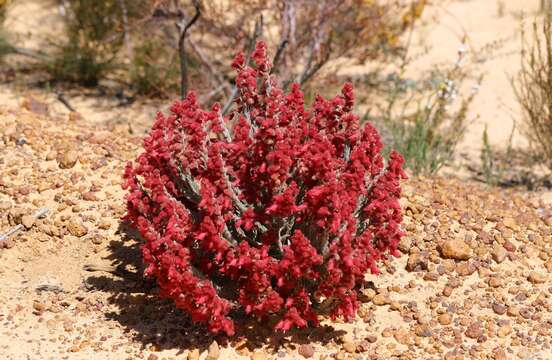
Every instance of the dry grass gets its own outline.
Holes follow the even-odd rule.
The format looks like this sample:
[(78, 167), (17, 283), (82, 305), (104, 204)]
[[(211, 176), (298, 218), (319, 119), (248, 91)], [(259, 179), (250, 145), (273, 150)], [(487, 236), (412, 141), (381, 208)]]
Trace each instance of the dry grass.
[(542, 24), (535, 20), (533, 24), (533, 30), (529, 38), (523, 31), (522, 36), (522, 43), (521, 68), (513, 83), (516, 95), (523, 112), (523, 118), (524, 124), (523, 131), (530, 141), (533, 149), (537, 155), (541, 156), (543, 162), (552, 170), (552, 12), (547, 12), (542, 20)]

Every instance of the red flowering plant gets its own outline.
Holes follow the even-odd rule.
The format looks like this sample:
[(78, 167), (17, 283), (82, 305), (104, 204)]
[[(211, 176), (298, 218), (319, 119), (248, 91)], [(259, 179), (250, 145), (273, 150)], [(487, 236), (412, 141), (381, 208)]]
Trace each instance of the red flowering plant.
[(340, 95), (328, 100), (318, 96), (310, 109), (306, 108), (303, 95), (298, 85), (292, 86), (289, 94), (284, 94), (271, 74), (265, 43), (258, 42), (252, 56), (254, 67), (247, 66), (244, 54), (238, 54), (232, 64), (237, 73), (237, 96), (232, 110), (224, 117), (217, 103), (208, 111), (201, 109), (193, 92), (172, 106), (168, 117), (160, 113), (144, 143), (144, 151), (126, 170), (128, 220), (138, 229), (145, 240), (142, 250), (144, 262), (148, 265), (146, 274), (156, 278), (162, 296), (173, 299), (177, 307), (188, 313), (193, 321), (206, 323), (211, 331), (234, 335), (234, 323), (231, 316), (236, 310), (258, 319), (277, 318), (276, 329), (283, 330), (317, 324), (322, 310), (349, 320), (358, 308), (357, 294), (367, 272), (378, 273), (377, 262), (388, 254), (397, 255), (397, 246), (401, 237), (400, 180), (406, 177), (402, 169), (403, 159), (398, 153), (392, 152), (386, 165), (381, 153), (382, 145), (378, 132), (369, 124), (361, 127), (357, 116), (352, 113), (354, 102), (352, 84), (345, 84)]

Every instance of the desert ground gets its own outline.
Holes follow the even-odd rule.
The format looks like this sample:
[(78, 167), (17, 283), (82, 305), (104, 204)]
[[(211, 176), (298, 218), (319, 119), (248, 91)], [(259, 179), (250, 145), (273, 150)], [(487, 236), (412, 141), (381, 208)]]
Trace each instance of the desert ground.
[[(194, 324), (170, 302), (158, 299), (155, 283), (142, 277), (141, 255), (136, 233), (121, 220), (125, 212), (122, 173), (126, 164), (139, 154), (142, 138), (161, 104), (144, 100), (123, 108), (114, 100), (76, 91), (64, 94), (80, 114), (70, 113), (51, 92), (4, 84), (0, 84), (0, 234), (21, 224), (22, 230), (0, 244), (0, 359), (257, 359), (495, 359), (552, 360), (552, 198), (550, 190), (528, 191), (522, 188), (493, 187), (473, 180), (464, 166), (478, 162), (483, 128), (487, 125), (491, 143), (498, 148), (506, 147), (513, 130), (514, 147), (528, 146), (519, 126), (520, 112), (509, 81), (519, 68), (520, 36), (519, 25), (522, 12), (530, 16), (538, 9), (538, 0), (451, 0), (432, 6), (421, 21), (434, 25), (421, 27), (414, 33), (413, 44), (422, 55), (415, 62), (421, 69), (435, 62), (454, 62), (459, 45), (467, 44), (470, 61), (485, 77), (470, 113), (473, 120), (461, 145), (457, 165), (446, 168), (440, 176), (408, 179), (403, 185), (404, 228), (407, 232), (400, 245), (401, 256), (384, 261), (380, 276), (367, 276), (360, 310), (355, 320), (348, 323), (323, 319), (319, 328), (275, 334), (263, 323), (241, 322), (235, 338), (207, 335), (205, 329)], [(29, 47), (36, 46), (43, 35), (37, 28), (44, 18), (32, 16), (41, 2), (23, 0), (14, 6), (8, 23)], [(44, 206), (49, 212), (38, 220), (31, 215)], [(359, 72), (367, 70), (357, 66), (346, 71)]]

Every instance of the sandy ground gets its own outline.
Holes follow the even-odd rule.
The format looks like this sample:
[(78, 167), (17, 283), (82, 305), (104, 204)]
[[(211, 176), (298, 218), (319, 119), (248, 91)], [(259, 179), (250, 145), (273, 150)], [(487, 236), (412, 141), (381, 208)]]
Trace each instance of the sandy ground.
[[(169, 302), (157, 299), (155, 284), (141, 277), (140, 257), (135, 233), (120, 220), (124, 212), (121, 174), (126, 162), (136, 156), (140, 142), (139, 137), (130, 137), (125, 129), (108, 128), (79, 119), (50, 115), (39, 104), (27, 99), (24, 108), (0, 108), (0, 234), (21, 222), (25, 229), (0, 246), (0, 350), (3, 359), (208, 359), (298, 359), (311, 357), (315, 359), (548, 359), (552, 357), (552, 207), (545, 205), (535, 193), (527, 194), (483, 186), (479, 184), (440, 179), (413, 179), (404, 184), (404, 225), (409, 234), (401, 243), (402, 257), (381, 264), (382, 274), (378, 277), (368, 276), (358, 317), (348, 324), (323, 318), (323, 328), (274, 335), (265, 324), (244, 323), (239, 326), (238, 335), (231, 339), (206, 335), (204, 329), (194, 325)], [(51, 210), (44, 220), (29, 221), (28, 215), (44, 205)]]
[[(444, 2), (443, 6), (431, 7), (428, 15), (428, 21), (436, 20), (436, 25), (427, 27), (419, 33), (415, 43), (431, 48), (425, 57), (417, 59), (417, 63), (420, 67), (429, 65), (427, 60), (455, 62), (457, 55), (457, 50), (464, 42), (467, 46), (466, 66), (473, 67), (475, 72), (484, 76), (479, 93), (475, 99), (470, 113), (471, 117), (476, 119), (469, 128), (460, 150), (478, 157), (484, 128), (487, 124), (491, 144), (505, 147), (513, 130), (514, 122), (520, 120), (521, 114), (511, 84), (511, 78), (517, 74), (520, 66), (521, 38), (521, 13), (525, 14), (527, 20), (532, 21), (538, 9), (539, 0), (476, 1), (476, 0)], [(525, 146), (527, 141), (515, 130), (513, 140), (513, 146)], [(501, 2), (504, 9), (499, 10)]]
[[(479, 161), (483, 130), (487, 124), (491, 145), (505, 149), (513, 131), (513, 147), (526, 146), (527, 142), (520, 132), (520, 124), (521, 114), (511, 84), (511, 78), (516, 75), (520, 67), (522, 13), (528, 24), (537, 14), (539, 0), (446, 0), (433, 2), (424, 13), (420, 23), (413, 33), (409, 52), (411, 60), (406, 73), (407, 77), (418, 79), (421, 72), (427, 71), (437, 64), (451, 67), (458, 57), (458, 50), (465, 45), (466, 51), (462, 65), (468, 69), (471, 76), (476, 78), (483, 74), (483, 81), (477, 96), (469, 110), (468, 117), (471, 121), (465, 137), (459, 147), (459, 152), (465, 157), (474, 161)], [(340, 71), (345, 74), (361, 74), (373, 68), (369, 66), (353, 66)], [(477, 81), (468, 81), (460, 93), (468, 94)], [(514, 130), (514, 122), (519, 123)]]

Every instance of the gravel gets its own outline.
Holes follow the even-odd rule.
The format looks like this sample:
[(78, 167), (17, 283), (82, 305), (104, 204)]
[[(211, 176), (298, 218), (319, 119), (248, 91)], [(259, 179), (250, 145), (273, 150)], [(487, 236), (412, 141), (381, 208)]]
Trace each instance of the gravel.
[[(27, 228), (1, 247), (0, 280), (2, 287), (0, 294), (0, 348), (5, 358), (136, 359), (296, 359), (300, 357), (322, 359), (510, 359), (534, 356), (534, 360), (552, 358), (552, 208), (539, 201), (538, 195), (490, 187), (476, 183), (439, 178), (413, 178), (404, 183), (404, 229), (407, 235), (400, 244), (401, 257), (381, 261), (379, 276), (367, 275), (356, 319), (345, 321), (320, 315), (322, 327), (272, 335), (266, 322), (243, 323), (236, 338), (228, 339), (208, 335), (204, 328), (196, 326), (170, 303), (158, 298), (155, 287), (137, 277), (131, 280), (118, 276), (124, 273), (140, 273), (139, 245), (120, 219), (124, 214), (124, 192), (121, 187), (121, 176), (127, 160), (135, 158), (142, 141), (117, 128), (95, 127), (78, 118), (70, 120), (39, 116), (22, 109), (0, 109), (0, 144), (3, 148), (0, 182), (0, 233), (20, 222)], [(123, 273), (84, 273), (82, 266), (89, 263), (122, 266)], [(24, 215), (43, 205), (53, 209), (48, 218), (31, 223)], [(59, 291), (35, 291), (40, 284), (50, 284), (49, 278), (60, 279)], [(23, 137), (26, 143), (15, 143)]]

